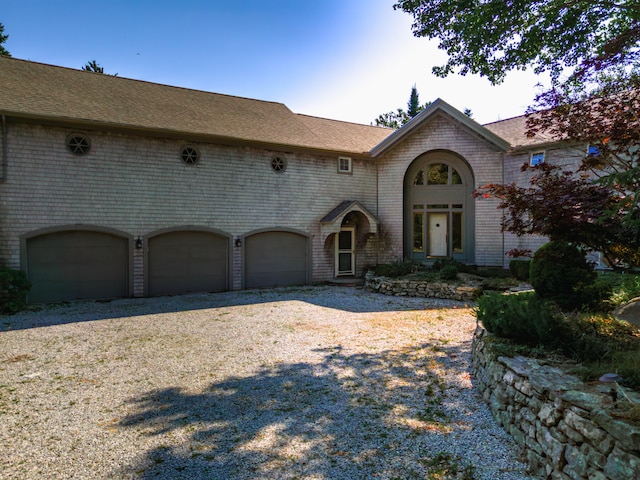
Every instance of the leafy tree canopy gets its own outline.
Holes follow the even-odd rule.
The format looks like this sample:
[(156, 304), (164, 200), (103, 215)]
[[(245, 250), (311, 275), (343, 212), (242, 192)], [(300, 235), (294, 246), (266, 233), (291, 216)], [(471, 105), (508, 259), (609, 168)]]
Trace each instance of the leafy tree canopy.
[(9, 52), (4, 48), (2, 44), (5, 43), (9, 36), (4, 34), (4, 26), (1, 22), (0, 25), (0, 56), (6, 56), (10, 57), (11, 56)]
[(640, 39), (640, 3), (635, 0), (571, 0), (400, 0), (393, 7), (413, 15), (412, 29), (415, 36), (440, 40), (439, 47), (448, 54), (447, 64), (433, 68), (434, 74), (443, 77), (457, 70), (463, 75), (470, 73), (484, 75), (494, 84), (501, 83), (508, 71), (533, 66), (536, 73), (547, 71), (557, 80), (566, 67), (593, 68), (597, 69), (638, 59)]
[[(534, 234), (546, 236), (553, 240), (564, 241), (604, 253), (611, 263), (620, 259), (632, 264), (637, 264), (637, 252), (640, 247), (640, 238), (632, 228), (619, 215), (609, 215), (605, 213), (616, 208), (619, 199), (615, 191), (605, 186), (594, 183), (587, 173), (577, 175), (572, 171), (544, 163), (534, 167), (523, 165), (522, 170), (534, 169), (535, 173), (532, 177), (530, 186), (524, 187), (513, 184), (488, 184), (474, 191), (475, 197), (497, 197), (501, 202), (499, 207), (503, 209), (502, 230), (513, 233), (519, 236)], [(510, 253), (516, 257), (528, 252), (519, 251)]]
[(613, 191), (616, 201), (602, 214), (610, 216), (620, 216), (627, 225), (636, 229), (640, 236), (640, 213), (638, 207), (640, 191), (640, 73), (635, 68), (625, 69), (620, 67), (595, 73), (589, 76), (589, 81), (569, 81), (555, 86), (537, 97), (536, 105), (530, 109), (528, 120), (528, 135), (533, 136), (541, 132), (549, 133), (558, 140), (567, 140), (583, 149), (583, 160), (578, 172), (589, 172), (596, 183)]

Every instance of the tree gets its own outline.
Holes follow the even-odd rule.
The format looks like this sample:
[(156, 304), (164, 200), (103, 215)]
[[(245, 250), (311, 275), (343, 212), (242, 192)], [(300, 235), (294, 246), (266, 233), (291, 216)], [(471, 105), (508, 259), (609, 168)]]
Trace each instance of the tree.
[(407, 112), (408, 116), (412, 118), (416, 116), (421, 111), (426, 107), (426, 103), (424, 106), (420, 104), (419, 99), (419, 95), (416, 86), (414, 85), (411, 90), (410, 98), (408, 102), (408, 108)]
[(527, 164), (523, 165), (522, 170), (535, 169), (536, 173), (531, 180), (531, 186), (523, 187), (512, 184), (489, 184), (475, 190), (474, 197), (498, 197), (501, 202), (499, 207), (505, 211), (502, 220), (502, 231), (513, 233), (518, 236), (534, 234), (546, 236), (552, 240), (563, 241), (601, 252), (612, 263), (618, 258), (636, 264), (635, 256), (629, 254), (624, 246), (636, 249), (640, 248), (640, 238), (628, 227), (620, 216), (605, 214), (616, 206), (619, 199), (616, 192), (606, 186), (594, 183), (587, 173), (576, 175), (574, 171), (543, 163), (533, 168)]
[(96, 61), (97, 60), (92, 60), (88, 62), (82, 67), (83, 72), (84, 71), (88, 71), (96, 73), (104, 74), (104, 68), (99, 65)]
[(407, 111), (399, 107), (395, 112), (390, 112), (380, 115), (375, 121), (375, 126), (383, 126), (391, 128), (398, 129), (409, 121), (430, 105), (431, 101), (421, 105), (419, 101), (419, 96), (416, 85), (414, 85), (411, 90), (410, 97), (407, 106)]
[(527, 123), (529, 136), (534, 136), (541, 132), (550, 133), (554, 138), (576, 144), (587, 150), (578, 172), (589, 172), (598, 184), (606, 187), (612, 191), (617, 200), (602, 214), (621, 217), (622, 221), (640, 235), (640, 215), (638, 211), (638, 203), (640, 198), (640, 73), (636, 69), (596, 72), (590, 76), (589, 86), (586, 90), (582, 82), (569, 81), (555, 86), (537, 97), (536, 104), (530, 111)]
[(581, 69), (606, 67), (636, 60), (640, 54), (638, 50), (640, 39), (640, 3), (636, 1), (595, 0), (591, 1), (543, 0), (399, 0), (393, 8), (411, 14), (414, 19), (412, 29), (415, 36), (440, 40), (439, 47), (448, 54), (447, 64), (432, 68), (435, 74), (443, 77), (457, 70), (463, 75), (470, 73), (484, 75), (494, 84), (500, 83), (508, 71), (532, 66), (537, 74), (548, 70), (554, 79), (558, 79), (567, 67)]
[[(81, 68), (83, 71), (87, 71), (101, 74), (105, 74), (104, 69), (104, 68), (99, 65), (96, 60), (92, 60), (88, 62), (82, 67)], [(119, 74), (115, 73), (117, 74), (107, 74), (109, 75), (116, 76)]]
[(4, 35), (4, 26), (1, 22), (0, 25), (0, 56), (4, 56), (11, 57), (11, 54), (4, 48), (2, 44), (6, 42), (9, 37), (8, 35)]

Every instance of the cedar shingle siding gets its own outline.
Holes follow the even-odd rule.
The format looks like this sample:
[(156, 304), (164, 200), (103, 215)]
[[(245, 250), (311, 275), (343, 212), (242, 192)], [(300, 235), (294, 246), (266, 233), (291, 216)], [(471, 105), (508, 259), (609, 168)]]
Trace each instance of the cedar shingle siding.
[[(0, 57), (0, 114), (2, 118), (2, 148), (5, 177), (0, 183), (0, 260), (6, 267), (26, 269), (38, 284), (35, 292), (47, 292), (49, 279), (29, 255), (29, 245), (41, 244), (45, 234), (64, 232), (101, 232), (126, 241), (127, 250), (118, 282), (124, 282), (125, 296), (204, 289), (240, 289), (247, 285), (245, 276), (260, 271), (260, 286), (292, 279), (292, 283), (321, 282), (335, 278), (335, 237), (341, 224), (328, 225), (323, 219), (343, 201), (354, 207), (341, 216), (342, 225), (356, 226), (355, 275), (362, 276), (368, 267), (405, 257), (404, 176), (411, 163), (428, 152), (445, 151), (466, 162), (476, 186), (511, 179), (524, 181), (516, 167), (527, 154), (513, 150), (508, 134), (517, 141), (521, 120), (482, 127), (440, 100), (399, 131), (295, 114), (282, 104), (185, 89)], [(501, 234), (495, 200), (471, 200), (474, 214), (473, 256), (468, 263), (503, 266), (505, 249), (513, 248), (514, 240)], [(87, 155), (73, 155), (64, 142), (74, 132), (89, 138), (91, 146)], [(278, 265), (291, 265), (291, 274), (273, 271), (274, 281), (263, 270), (271, 263), (257, 260), (271, 254)], [(161, 239), (185, 239), (185, 245), (172, 257), (166, 248), (157, 253)], [(192, 146), (200, 155), (195, 165), (181, 161), (183, 147)], [(338, 173), (338, 157), (351, 157), (352, 173)], [(206, 272), (198, 270), (199, 258), (216, 266), (210, 280)], [(271, 168), (274, 155), (284, 159), (287, 167), (278, 173)], [(92, 254), (91, 245), (76, 247), (80, 258)], [(170, 275), (173, 261), (177, 285), (163, 277)], [(159, 269), (158, 259), (166, 258), (168, 271)], [(197, 272), (198, 280), (189, 281), (189, 268)], [(289, 239), (297, 246), (287, 249)], [(281, 238), (283, 251), (276, 251)]]

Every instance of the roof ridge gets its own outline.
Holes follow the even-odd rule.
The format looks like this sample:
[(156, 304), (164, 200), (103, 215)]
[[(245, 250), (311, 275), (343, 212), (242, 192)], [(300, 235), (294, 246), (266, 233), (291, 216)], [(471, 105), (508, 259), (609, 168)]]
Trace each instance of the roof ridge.
[(518, 115), (511, 117), (503, 119), (497, 120), (483, 124), (483, 126), (493, 125), (493, 124), (510, 121), (517, 119), (522, 118), (527, 116), (527, 114), (521, 114), (523, 115)]
[(0, 56), (0, 59), (38, 65), (45, 67), (60, 69), (79, 74), (90, 74), (99, 75), (116, 80), (120, 80), (175, 89), (179, 90), (202, 93), (212, 95), (264, 103), (284, 106), (291, 111), (287, 105), (281, 102), (272, 101), (236, 95), (214, 92), (207, 90), (186, 87), (133, 78), (109, 74), (101, 74), (96, 72), (86, 71), (70, 67), (23, 59), (14, 57)]
[(367, 124), (351, 121), (341, 120), (324, 117), (306, 114), (298, 113), (293, 112), (295, 115), (314, 119), (318, 119), (345, 124), (349, 124), (357, 126), (376, 128), (384, 130), (394, 130), (394, 129), (387, 127), (376, 125)]

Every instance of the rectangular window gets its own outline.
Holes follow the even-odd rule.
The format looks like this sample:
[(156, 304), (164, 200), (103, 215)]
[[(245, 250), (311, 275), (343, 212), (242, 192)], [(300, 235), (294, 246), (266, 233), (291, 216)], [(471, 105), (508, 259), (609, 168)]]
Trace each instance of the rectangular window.
[(413, 252), (418, 253), (424, 252), (424, 213), (413, 213)]
[(545, 153), (546, 152), (543, 151), (539, 152), (534, 152), (531, 154), (530, 161), (530, 166), (534, 167), (541, 164), (545, 162)]
[(349, 157), (339, 157), (338, 160), (338, 172), (341, 173), (352, 173), (352, 159)]
[(449, 208), (449, 205), (447, 204), (427, 204), (427, 209), (445, 209)]
[(423, 210), (424, 208), (424, 204), (414, 204), (413, 207), (414, 210)]
[(452, 215), (452, 249), (453, 253), (463, 253), (463, 247), (462, 234), (463, 232), (462, 213), (453, 212)]

